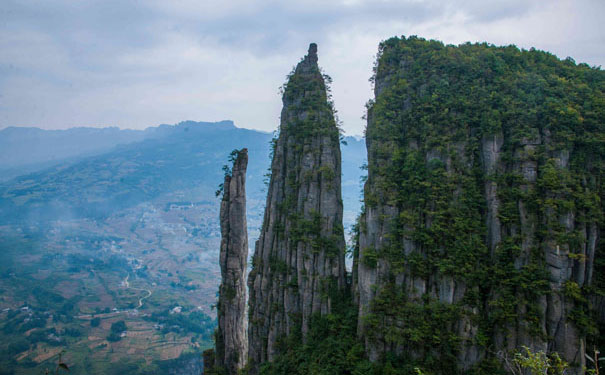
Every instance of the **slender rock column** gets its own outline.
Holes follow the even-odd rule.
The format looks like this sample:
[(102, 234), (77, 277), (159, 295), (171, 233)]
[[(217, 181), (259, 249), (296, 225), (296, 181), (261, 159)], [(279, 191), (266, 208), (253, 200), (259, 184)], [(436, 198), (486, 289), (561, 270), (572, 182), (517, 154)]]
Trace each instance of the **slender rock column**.
[(271, 176), (262, 231), (256, 245), (252, 268), (248, 282), (250, 288), (249, 333), (249, 358), (253, 373), (259, 363), (272, 360), (281, 350), (285, 338), (294, 334), (304, 340), (308, 330), (311, 314), (329, 314), (334, 295), (345, 288), (343, 213), (341, 193), (341, 157), (339, 133), (323, 76), (319, 69), (316, 44), (311, 44), (308, 53), (291, 74), (284, 90), (279, 137), (276, 139), (271, 169)]
[(248, 243), (246, 217), (246, 205), (245, 182), (248, 159), (247, 148), (233, 153), (234, 159), (231, 175), (225, 175), (220, 213), (221, 239), (220, 254), (220, 263), (222, 280), (219, 290), (218, 313), (218, 329), (216, 337), (216, 368), (225, 368), (228, 374), (237, 374), (238, 369), (243, 368), (246, 362), (248, 344), (247, 339), (246, 292), (246, 285), (245, 281), (248, 252)]

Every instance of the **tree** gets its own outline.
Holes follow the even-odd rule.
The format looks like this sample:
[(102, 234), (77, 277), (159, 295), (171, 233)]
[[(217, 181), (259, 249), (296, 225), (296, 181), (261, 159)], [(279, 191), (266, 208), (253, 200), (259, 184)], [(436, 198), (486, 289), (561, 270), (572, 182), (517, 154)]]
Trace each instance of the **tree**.
[(123, 332), (127, 330), (127, 325), (126, 327), (125, 321), (121, 320), (116, 322), (111, 325), (111, 332), (114, 333), (119, 333)]
[(505, 366), (508, 371), (514, 375), (522, 375), (526, 374), (525, 370), (529, 370), (531, 375), (565, 375), (569, 365), (559, 357), (558, 353), (554, 352), (549, 355), (543, 351), (533, 352), (530, 348), (523, 346), (523, 350), (518, 350), (514, 353), (513, 358), (509, 358), (506, 353), (499, 353), (500, 358), (504, 361)]

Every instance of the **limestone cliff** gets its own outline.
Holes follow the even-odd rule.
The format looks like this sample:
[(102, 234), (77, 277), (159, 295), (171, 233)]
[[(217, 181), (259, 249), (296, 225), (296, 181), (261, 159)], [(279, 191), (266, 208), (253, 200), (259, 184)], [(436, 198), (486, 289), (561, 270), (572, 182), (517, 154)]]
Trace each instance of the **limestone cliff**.
[(361, 218), (356, 277), (359, 306), (358, 334), (363, 338), (369, 358), (376, 361), (389, 352), (423, 364), (440, 374), (467, 371), (505, 352), (525, 345), (536, 351), (557, 352), (579, 373), (583, 371), (586, 337), (595, 331), (588, 316), (588, 300), (596, 253), (603, 230), (602, 217), (604, 143), (603, 74), (591, 68), (557, 60), (554, 56), (538, 51), (523, 52), (513, 47), (499, 48), (482, 45), (445, 46), (440, 43), (412, 37), (391, 39), (381, 44), (375, 78), (375, 100), (369, 105), (367, 130), (368, 176), (364, 191), (365, 211)]
[(250, 290), (249, 313), (249, 358), (254, 372), (258, 363), (272, 360), (280, 350), (280, 345), (287, 336), (297, 335), (304, 340), (312, 314), (325, 314), (330, 312), (332, 296), (345, 288), (344, 239), (342, 220), (343, 211), (341, 195), (341, 158), (339, 134), (323, 75), (318, 67), (317, 46), (311, 43), (308, 53), (291, 74), (284, 88), (279, 135), (275, 141), (263, 226), (256, 246), (248, 282)]
[(220, 252), (221, 283), (219, 289), (219, 297), (217, 305), (218, 314), (218, 327), (216, 335), (216, 342), (215, 367), (225, 369), (227, 374), (234, 374), (246, 364), (248, 343), (247, 338), (246, 293), (246, 273), (248, 253), (248, 243), (246, 219), (246, 192), (245, 187), (248, 158), (247, 149), (232, 152), (233, 165), (230, 173), (225, 176), (220, 212), (221, 241)]

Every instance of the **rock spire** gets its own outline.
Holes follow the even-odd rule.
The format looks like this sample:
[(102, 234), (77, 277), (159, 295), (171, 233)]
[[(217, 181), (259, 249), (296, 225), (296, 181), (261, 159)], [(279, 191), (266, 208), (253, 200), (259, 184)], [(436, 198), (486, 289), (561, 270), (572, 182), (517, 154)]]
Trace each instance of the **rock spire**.
[(225, 369), (228, 374), (234, 374), (245, 365), (246, 361), (248, 344), (247, 335), (246, 296), (246, 285), (245, 281), (248, 255), (248, 243), (246, 217), (246, 198), (245, 187), (248, 158), (247, 149), (232, 152), (233, 164), (231, 172), (226, 174), (223, 186), (223, 196), (220, 209), (221, 244), (220, 249), (220, 264), (222, 280), (219, 289), (219, 300), (217, 305), (218, 315), (218, 329), (216, 337), (216, 367)]
[(340, 135), (329, 98), (325, 80), (317, 64), (317, 45), (313, 43), (304, 58), (290, 75), (283, 92), (283, 107), (278, 137), (275, 141), (270, 180), (262, 230), (256, 245), (248, 284), (250, 288), (249, 315), (249, 358), (253, 372), (256, 364), (272, 360), (279, 351), (281, 340), (291, 335), (299, 335), (303, 340), (308, 331), (310, 315), (330, 313), (333, 296), (345, 289), (344, 240), (342, 219)]

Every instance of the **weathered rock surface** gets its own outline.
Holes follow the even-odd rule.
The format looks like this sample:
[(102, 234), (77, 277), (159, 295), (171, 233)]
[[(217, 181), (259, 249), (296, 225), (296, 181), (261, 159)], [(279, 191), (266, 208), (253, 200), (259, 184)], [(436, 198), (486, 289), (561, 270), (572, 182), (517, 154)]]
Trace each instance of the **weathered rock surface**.
[(198, 375), (204, 372), (203, 360), (198, 353), (192, 353), (190, 354), (182, 355), (178, 358), (169, 360), (170, 364), (165, 374), (170, 375)]
[[(548, 91), (560, 83), (548, 76), (541, 81), (539, 88), (526, 83), (522, 74), (510, 86), (502, 85), (500, 90), (516, 89), (501, 95), (511, 101), (503, 112), (512, 108), (529, 108), (541, 114), (540, 121), (530, 116), (505, 116), (496, 111), (481, 113), (473, 109), (473, 100), (483, 100), (489, 93), (477, 93), (484, 87), (498, 87), (492, 70), (474, 71), (473, 81), (465, 82), (463, 73), (447, 58), (456, 55), (459, 60), (478, 52), (468, 47), (465, 55), (451, 47), (436, 47), (436, 43), (394, 38), (383, 44), (375, 79), (375, 102), (369, 107), (367, 128), (368, 176), (364, 191), (365, 211), (360, 222), (359, 255), (355, 262), (359, 312), (358, 334), (364, 339), (369, 358), (377, 361), (388, 351), (415, 359), (447, 355), (456, 356), (458, 370), (467, 371), (487, 357), (526, 346), (535, 351), (558, 352), (573, 368), (572, 373), (583, 373), (586, 330), (583, 315), (587, 308), (585, 289), (592, 282), (595, 259), (603, 229), (600, 219), (603, 167), (602, 151), (592, 150), (579, 140), (589, 131), (599, 135), (596, 125), (586, 126), (580, 121), (563, 131), (559, 124), (562, 120), (541, 109)], [(425, 50), (451, 49), (430, 57), (430, 65), (417, 65), (423, 43), (432, 45)], [(602, 300), (595, 296), (592, 303), (603, 317)], [(531, 108), (521, 97), (537, 100)], [(541, 95), (529, 93), (530, 87)]]
[(228, 374), (237, 374), (238, 370), (245, 367), (248, 349), (246, 303), (246, 273), (248, 254), (248, 242), (246, 218), (246, 172), (248, 161), (247, 148), (233, 153), (234, 160), (231, 172), (225, 176), (220, 212), (221, 241), (220, 252), (221, 284), (219, 288), (219, 297), (217, 305), (218, 328), (216, 336), (216, 367), (225, 369)]
[(280, 350), (280, 344), (288, 335), (297, 335), (304, 340), (311, 315), (315, 313), (325, 314), (330, 312), (332, 295), (345, 289), (344, 237), (342, 222), (343, 209), (341, 195), (341, 157), (339, 135), (324, 79), (317, 65), (317, 46), (311, 43), (308, 53), (291, 74), (284, 89), (280, 128), (275, 144), (263, 226), (256, 246), (248, 282), (250, 290), (249, 313), (249, 358), (253, 372), (257, 370), (255, 366), (265, 361), (271, 361)]

